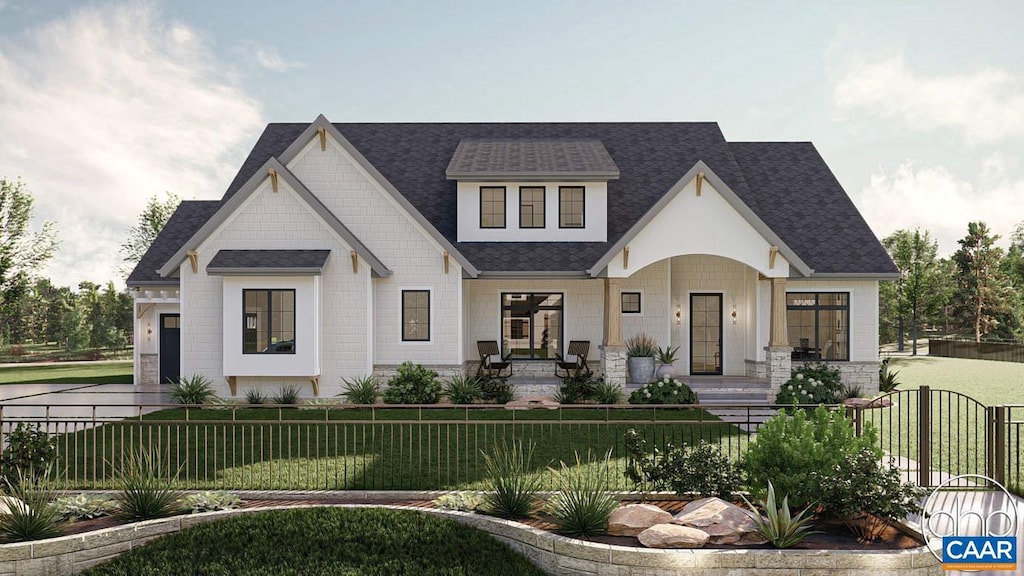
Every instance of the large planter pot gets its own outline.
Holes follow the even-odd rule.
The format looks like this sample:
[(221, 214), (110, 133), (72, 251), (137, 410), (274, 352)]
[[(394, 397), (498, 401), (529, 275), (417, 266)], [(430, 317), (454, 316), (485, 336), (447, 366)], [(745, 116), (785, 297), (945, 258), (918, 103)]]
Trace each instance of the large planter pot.
[(674, 377), (676, 374), (673, 364), (660, 364), (657, 369), (656, 374), (656, 379), (660, 380), (666, 376)]
[(655, 361), (653, 357), (630, 357), (628, 361), (629, 365), (629, 372), (631, 381), (636, 384), (645, 384), (654, 380), (655, 370)]

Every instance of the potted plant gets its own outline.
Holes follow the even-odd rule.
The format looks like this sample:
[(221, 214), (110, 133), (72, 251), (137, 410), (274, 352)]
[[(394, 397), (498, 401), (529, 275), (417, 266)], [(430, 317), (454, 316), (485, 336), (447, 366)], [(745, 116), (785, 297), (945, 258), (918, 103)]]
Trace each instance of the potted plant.
[(650, 382), (654, 379), (655, 367), (655, 355), (658, 350), (655, 340), (643, 333), (638, 333), (625, 341), (627, 350), (629, 373), (632, 382), (642, 384)]
[(674, 364), (679, 347), (666, 346), (658, 349), (656, 356), (657, 360), (660, 365), (657, 370), (656, 376), (659, 380), (665, 376), (675, 376)]

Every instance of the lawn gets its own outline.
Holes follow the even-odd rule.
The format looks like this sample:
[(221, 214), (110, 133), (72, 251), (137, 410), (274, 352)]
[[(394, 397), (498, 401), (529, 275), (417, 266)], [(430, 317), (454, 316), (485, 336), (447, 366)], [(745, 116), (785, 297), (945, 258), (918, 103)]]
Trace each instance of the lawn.
[(45, 362), (109, 360), (123, 360), (132, 358), (132, 347), (118, 349), (98, 348), (86, 348), (75, 350), (69, 350), (55, 342), (48, 343), (29, 343), (0, 346), (0, 363), (22, 363)]
[(24, 366), (0, 367), (0, 384), (34, 384), (38, 383), (83, 384), (133, 383), (133, 362), (129, 361), (86, 362), (80, 363), (55, 363), (42, 365)]
[(482, 452), (491, 450), (496, 443), (518, 440), (537, 446), (533, 466), (535, 473), (548, 476), (547, 467), (574, 461), (576, 450), (586, 459), (599, 460), (610, 448), (616, 486), (622, 489), (632, 488), (620, 474), (625, 466), (624, 434), (630, 428), (637, 428), (653, 445), (695, 443), (702, 439), (718, 444), (735, 460), (747, 442), (746, 433), (700, 409), (640, 409), (531, 411), (435, 409), (420, 411), (415, 408), (308, 410), (266, 408), (231, 410), (167, 410), (145, 416), (142, 420), (117, 421), (83, 431), (83, 424), (59, 430), (58, 459), (69, 488), (106, 488), (115, 486), (116, 464), (128, 452), (144, 447), (158, 450), (177, 474), (176, 485), (183, 488), (432, 490), (481, 487), (485, 476)]

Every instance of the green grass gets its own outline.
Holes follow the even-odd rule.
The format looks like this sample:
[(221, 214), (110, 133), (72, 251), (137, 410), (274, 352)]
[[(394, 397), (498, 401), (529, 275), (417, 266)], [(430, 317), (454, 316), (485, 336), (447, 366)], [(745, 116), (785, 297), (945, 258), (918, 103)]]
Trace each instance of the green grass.
[(703, 439), (719, 444), (735, 460), (746, 443), (746, 434), (706, 412), (697, 409), (577, 410), (515, 412), (497, 408), (467, 412), (457, 408), (425, 410), (410, 408), (311, 410), (262, 408), (233, 410), (166, 410), (135, 420), (112, 422), (96, 428), (69, 432), (59, 437), (58, 456), (67, 485), (79, 488), (115, 488), (114, 470), (122, 457), (141, 447), (157, 449), (178, 472), (177, 488), (279, 489), (454, 489), (481, 488), (484, 478), (484, 451), (490, 452), (496, 442), (517, 439), (537, 444), (532, 473), (544, 476), (547, 487), (553, 485), (546, 468), (574, 460), (576, 452), (602, 454), (611, 447), (616, 489), (631, 489), (621, 472), (625, 466), (624, 432), (635, 427), (655, 445), (693, 443)]
[(83, 384), (132, 383), (133, 379), (133, 365), (131, 360), (123, 361), (65, 364), (57, 363), (44, 365), (5, 367), (0, 369), (0, 384), (33, 384), (38, 383)]
[(20, 363), (43, 362), (77, 361), (114, 360), (132, 359), (132, 348), (128, 347), (120, 349), (96, 348), (87, 348), (71, 351), (56, 343), (50, 342), (48, 343), (31, 343), (0, 346), (0, 363)]
[(409, 574), (426, 575), (485, 574), (499, 576), (544, 574), (524, 557), (484, 532), (424, 513), (401, 510), (330, 508), (314, 508), (250, 513), (192, 527), (131, 550), (112, 561), (89, 570), (85, 574), (97, 576), (177, 574), (260, 575), (287, 576), (340, 574), (345, 575)]

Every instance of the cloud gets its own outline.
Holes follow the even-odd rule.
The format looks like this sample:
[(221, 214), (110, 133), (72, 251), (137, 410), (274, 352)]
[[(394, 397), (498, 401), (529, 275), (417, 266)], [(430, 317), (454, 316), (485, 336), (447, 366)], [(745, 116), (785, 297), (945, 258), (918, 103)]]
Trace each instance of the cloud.
[(276, 72), (282, 72), (298, 68), (306, 66), (302, 63), (297, 61), (289, 61), (282, 57), (275, 47), (258, 47), (254, 49), (253, 53), (258, 64), (265, 69)]
[(0, 176), (23, 178), (34, 195), (37, 218), (56, 220), (62, 244), (57, 256), (43, 273), (64, 284), (77, 284), (78, 280), (107, 281), (121, 261), (117, 250), (150, 196), (172, 191), (185, 198), (218, 198), (237, 168), (238, 162), (263, 125), (260, 104), (246, 93), (229, 67), (217, 60), (196, 31), (182, 23), (168, 22), (152, 4), (132, 3), (80, 9), (15, 37), (0, 38), (0, 168)]
[(853, 198), (879, 239), (901, 228), (929, 230), (939, 243), (940, 254), (949, 255), (958, 248), (957, 240), (965, 237), (969, 221), (985, 221), (993, 232), (1003, 236), (999, 243), (1005, 247), (1014, 228), (1024, 217), (1024, 179), (1012, 179), (1004, 170), (1002, 156), (996, 155), (985, 160), (979, 172), (982, 176), (978, 183), (958, 178), (942, 165), (921, 166), (912, 161), (903, 162), (891, 173), (872, 174), (870, 184)]
[(852, 66), (834, 87), (834, 102), (841, 112), (859, 111), (887, 119), (897, 119), (916, 129), (928, 131), (938, 128), (949, 128), (962, 132), (971, 142), (989, 142), (1024, 136), (1024, 79), (1005, 70), (990, 67), (966, 73), (928, 76), (911, 71), (901, 56), (872, 62), (860, 62)]

